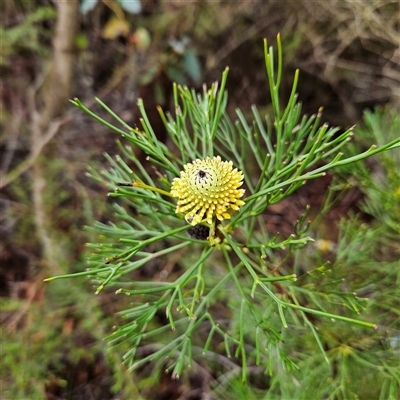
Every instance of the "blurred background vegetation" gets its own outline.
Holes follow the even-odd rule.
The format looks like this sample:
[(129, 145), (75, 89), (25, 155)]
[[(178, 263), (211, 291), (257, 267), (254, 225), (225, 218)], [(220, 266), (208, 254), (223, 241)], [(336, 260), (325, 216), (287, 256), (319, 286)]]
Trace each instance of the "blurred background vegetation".
[(168, 140), (155, 106), (171, 109), (172, 81), (201, 89), (201, 85), (219, 80), (225, 66), (231, 67), (228, 79), (229, 106), (232, 116), (235, 106), (247, 111), (255, 103), (262, 113), (270, 109), (264, 61), (262, 38), (273, 40), (280, 31), (284, 54), (284, 87), (289, 97), (294, 69), (300, 68), (299, 96), (305, 112), (312, 113), (324, 106), (323, 120), (344, 128), (356, 124), (354, 150), (388, 142), (399, 134), (400, 89), (399, 2), (387, 0), (254, 1), (248, 2), (219, 1), (107, 0), (84, 0), (80, 3), (39, 0), (24, 1), (12, 0), (1, 4), (0, 93), (1, 210), (0, 289), (2, 346), (0, 380), (0, 399), (157, 399), (256, 398), (296, 399), (327, 398), (317, 394), (318, 386), (342, 378), (344, 390), (330, 395), (334, 399), (399, 399), (399, 370), (388, 369), (375, 374), (374, 358), (400, 357), (399, 295), (400, 155), (394, 151), (308, 184), (291, 197), (267, 209), (269, 232), (289, 234), (307, 204), (311, 204), (312, 231), (317, 243), (302, 254), (305, 263), (315, 267), (329, 260), (335, 267), (335, 278), (346, 277), (346, 285), (372, 300), (368, 316), (379, 318), (382, 327), (373, 333), (339, 325), (327, 328), (332, 362), (316, 368), (323, 361), (310, 335), (288, 338), (294, 347), (315, 348), (315, 357), (305, 361), (319, 374), (309, 374), (306, 366), (297, 373), (281, 372), (269, 379), (254, 368), (254, 380), (244, 386), (238, 378), (218, 380), (220, 371), (201, 370), (175, 381), (163, 373), (149, 383), (150, 369), (129, 374), (121, 363), (119, 352), (106, 352), (102, 339), (116, 322), (115, 312), (123, 308), (123, 300), (106, 291), (95, 298), (92, 287), (84, 280), (61, 281), (44, 285), (43, 277), (85, 269), (85, 242), (92, 240), (83, 226), (113, 220), (107, 190), (84, 175), (88, 165), (101, 170), (106, 164), (103, 153), (117, 154), (116, 135), (67, 103), (74, 96), (104, 115), (92, 99), (97, 95), (132, 127), (138, 123), (137, 98), (143, 98), (149, 118), (160, 140)]

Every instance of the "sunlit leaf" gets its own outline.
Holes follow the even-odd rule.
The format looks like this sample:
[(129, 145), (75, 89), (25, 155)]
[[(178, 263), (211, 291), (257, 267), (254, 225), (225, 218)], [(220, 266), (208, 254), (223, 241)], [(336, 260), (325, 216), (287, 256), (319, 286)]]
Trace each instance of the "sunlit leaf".
[(139, 49), (144, 49), (148, 48), (151, 42), (151, 38), (150, 34), (148, 30), (144, 28), (138, 28), (132, 36), (133, 41)]
[(106, 39), (114, 39), (120, 36), (127, 36), (129, 33), (129, 26), (127, 22), (116, 17), (111, 17), (107, 23), (106, 24), (103, 30), (103, 37)]
[(89, 40), (87, 35), (85, 34), (77, 34), (75, 38), (75, 45), (80, 49), (84, 49), (88, 48), (89, 44)]

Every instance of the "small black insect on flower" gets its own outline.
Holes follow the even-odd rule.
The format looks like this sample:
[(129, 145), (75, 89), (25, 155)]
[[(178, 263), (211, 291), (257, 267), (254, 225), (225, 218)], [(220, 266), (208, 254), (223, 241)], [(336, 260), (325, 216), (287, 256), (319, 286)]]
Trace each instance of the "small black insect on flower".
[(201, 240), (207, 240), (208, 236), (209, 238), (209, 233), (210, 229), (206, 226), (202, 225), (197, 225), (187, 230), (188, 235), (194, 239)]

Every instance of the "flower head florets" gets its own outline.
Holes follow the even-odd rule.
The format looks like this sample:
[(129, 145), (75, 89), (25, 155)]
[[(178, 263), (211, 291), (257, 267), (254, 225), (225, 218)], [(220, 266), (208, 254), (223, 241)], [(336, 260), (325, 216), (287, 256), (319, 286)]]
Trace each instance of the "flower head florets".
[(210, 226), (214, 215), (220, 220), (229, 219), (234, 211), (237, 211), (245, 202), (239, 199), (244, 195), (245, 189), (237, 189), (243, 184), (243, 175), (241, 171), (234, 169), (231, 161), (223, 161), (218, 157), (199, 159), (184, 165), (184, 170), (180, 172), (180, 177), (173, 180), (171, 191), (172, 196), (178, 198), (176, 213), (185, 212), (185, 218), (188, 223), (195, 225), (202, 221), (205, 216), (207, 222)]

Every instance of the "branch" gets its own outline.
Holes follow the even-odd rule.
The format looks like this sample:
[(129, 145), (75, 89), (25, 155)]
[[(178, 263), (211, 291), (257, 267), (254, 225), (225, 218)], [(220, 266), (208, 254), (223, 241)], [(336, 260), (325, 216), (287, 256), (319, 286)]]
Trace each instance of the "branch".
[(59, 130), (60, 126), (66, 123), (71, 119), (65, 118), (61, 120), (52, 121), (46, 131), (39, 140), (35, 140), (32, 144), (31, 153), (28, 158), (23, 161), (0, 180), (0, 189), (6, 186), (12, 182), (34, 165), (35, 162), (48, 142), (52, 139)]

